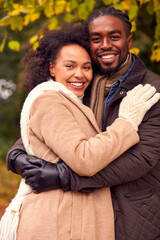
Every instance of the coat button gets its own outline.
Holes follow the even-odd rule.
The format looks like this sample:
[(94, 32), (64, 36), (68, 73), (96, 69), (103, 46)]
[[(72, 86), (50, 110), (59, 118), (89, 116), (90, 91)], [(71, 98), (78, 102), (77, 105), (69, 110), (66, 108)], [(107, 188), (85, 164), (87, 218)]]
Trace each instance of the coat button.
[(120, 91), (120, 95), (123, 95), (125, 93), (122, 91)]
[(126, 198), (130, 198), (132, 196), (130, 194), (126, 194), (125, 196)]

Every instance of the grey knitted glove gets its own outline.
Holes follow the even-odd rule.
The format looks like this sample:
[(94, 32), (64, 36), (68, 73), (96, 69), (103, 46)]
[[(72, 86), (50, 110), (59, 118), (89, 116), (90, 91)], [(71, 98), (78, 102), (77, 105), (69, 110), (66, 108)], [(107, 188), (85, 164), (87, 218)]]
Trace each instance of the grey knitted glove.
[(123, 119), (130, 123), (135, 129), (137, 131), (140, 124), (145, 114), (160, 98), (160, 93), (156, 93), (156, 91), (155, 87), (154, 87), (149, 84), (144, 85), (139, 84), (134, 88), (132, 90), (128, 91), (127, 95), (124, 97), (120, 105), (119, 112), (119, 118)]

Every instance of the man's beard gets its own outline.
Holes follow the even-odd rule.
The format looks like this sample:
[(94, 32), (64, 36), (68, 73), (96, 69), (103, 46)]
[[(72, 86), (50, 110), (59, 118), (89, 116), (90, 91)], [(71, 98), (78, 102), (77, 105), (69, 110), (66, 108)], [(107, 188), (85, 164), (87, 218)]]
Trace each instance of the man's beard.
[(112, 67), (107, 66), (109, 67), (107, 68), (100, 67), (102, 66), (98, 63), (98, 69), (100, 72), (100, 73), (105, 75), (105, 74), (109, 75), (113, 74), (118, 71), (119, 68), (121, 64), (119, 64), (115, 67), (114, 68)]
[(99, 62), (100, 61), (97, 61), (97, 65), (98, 69), (100, 72), (100, 73), (106, 75), (104, 74), (111, 76), (109, 75), (113, 74), (118, 71), (119, 68), (123, 63), (124, 62), (120, 63), (121, 57), (121, 52), (119, 52), (119, 60), (117, 64), (117, 66), (113, 67), (111, 67), (111, 64), (106, 64), (106, 68), (102, 67)]

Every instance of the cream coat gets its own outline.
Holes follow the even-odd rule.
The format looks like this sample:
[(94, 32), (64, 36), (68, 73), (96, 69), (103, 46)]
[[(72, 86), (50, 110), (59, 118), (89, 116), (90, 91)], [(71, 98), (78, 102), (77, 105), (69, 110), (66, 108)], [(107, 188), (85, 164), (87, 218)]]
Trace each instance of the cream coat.
[[(130, 147), (138, 142), (139, 138), (135, 130), (128, 123), (123, 120), (118, 119), (108, 128), (106, 132), (100, 133), (94, 116), (91, 110), (78, 101), (72, 93), (59, 83), (49, 81), (38, 85), (29, 95), (26, 100), (22, 111), (21, 122), (21, 128), (22, 138), (26, 149), (38, 157), (56, 163), (61, 158), (76, 172), (80, 175), (91, 176), (102, 169)], [(32, 193), (26, 196), (21, 208), (20, 215), (20, 221), (17, 234), (17, 240), (107, 240), (114, 240), (114, 219), (110, 192), (110, 188), (104, 188), (89, 194), (85, 193), (64, 192), (60, 189), (50, 191), (38, 194)]]

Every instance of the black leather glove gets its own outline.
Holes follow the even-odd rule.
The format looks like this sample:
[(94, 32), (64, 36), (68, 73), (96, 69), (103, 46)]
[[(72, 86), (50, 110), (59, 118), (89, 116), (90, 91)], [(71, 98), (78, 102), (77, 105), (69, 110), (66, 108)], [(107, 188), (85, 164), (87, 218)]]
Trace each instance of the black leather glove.
[(59, 188), (61, 188), (60, 181), (56, 164), (45, 161), (41, 159), (29, 159), (29, 162), (34, 166), (35, 164), (36, 168), (33, 168), (26, 171), (22, 174), (22, 177), (25, 178), (25, 182), (32, 188), (33, 192), (38, 193), (42, 192)]
[(14, 149), (13, 152), (12, 150), (8, 156), (7, 163), (8, 170), (12, 170), (11, 171), (22, 176), (23, 172), (29, 170), (29, 169), (34, 167), (35, 169), (35, 165), (33, 166), (30, 164), (29, 159), (33, 159), (33, 160), (37, 158), (31, 155), (28, 155), (24, 150), (20, 149)]
[(48, 162), (42, 159), (36, 158), (35, 156), (29, 155), (24, 151), (19, 149), (15, 149), (9, 154), (8, 159), (8, 166), (9, 170), (21, 175), (30, 186), (35, 193), (39, 193), (42, 192), (59, 188), (61, 188), (65, 191), (70, 190), (70, 177), (68, 167), (63, 161), (61, 161), (56, 164)]

